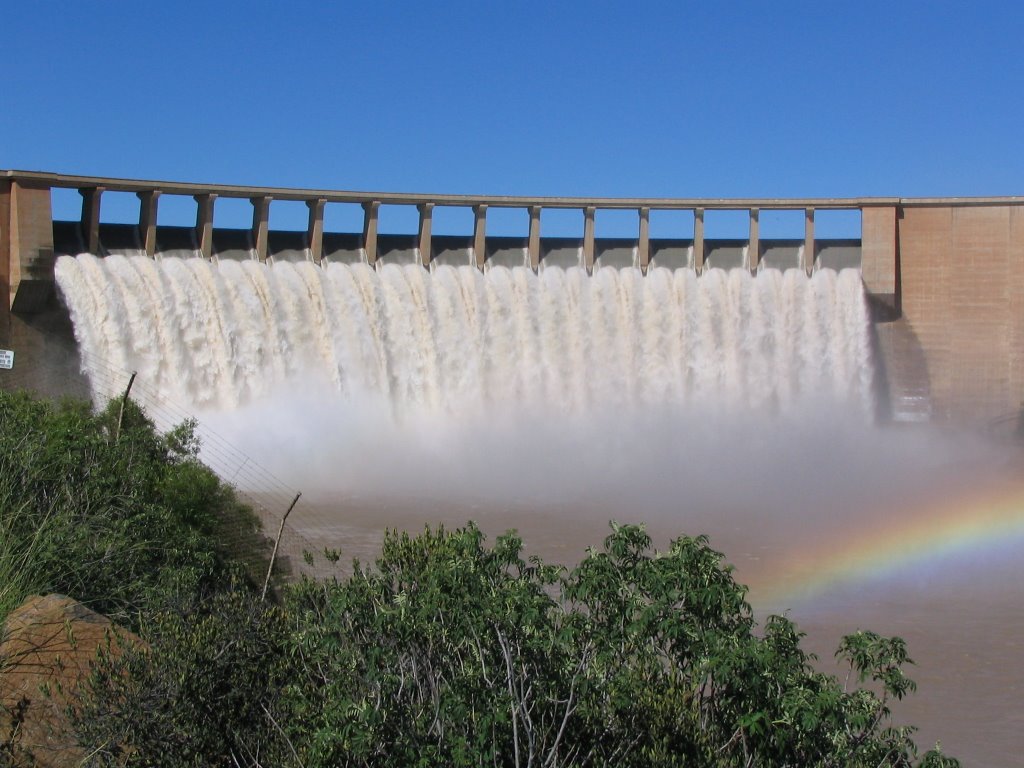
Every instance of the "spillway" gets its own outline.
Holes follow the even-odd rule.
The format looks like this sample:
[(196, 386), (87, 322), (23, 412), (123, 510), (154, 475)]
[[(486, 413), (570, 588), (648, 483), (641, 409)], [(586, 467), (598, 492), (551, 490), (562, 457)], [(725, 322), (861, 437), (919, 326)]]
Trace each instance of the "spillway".
[(580, 268), (492, 268), (483, 272), (472, 267), (388, 265), (377, 270), (365, 265), (264, 262), (84, 255), (59, 258), (55, 271), (84, 360), (94, 357), (137, 374), (171, 400), (200, 410), (227, 410), (298, 388), (326, 385), (346, 401), (383, 396), (398, 419), (410, 411), (448, 412), (497, 404), (541, 404), (571, 413), (637, 403), (788, 412), (812, 400), (833, 399), (871, 414), (872, 365), (863, 287), (857, 270), (819, 270), (809, 277), (800, 270), (706, 270), (700, 277), (690, 270), (601, 268), (590, 275)]

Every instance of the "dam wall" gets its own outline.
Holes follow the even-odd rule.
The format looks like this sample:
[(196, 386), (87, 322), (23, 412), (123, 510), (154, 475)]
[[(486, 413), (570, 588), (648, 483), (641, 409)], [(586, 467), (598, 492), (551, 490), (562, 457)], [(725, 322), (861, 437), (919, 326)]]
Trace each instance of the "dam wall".
[[(699, 275), (709, 268), (782, 269), (860, 268), (871, 313), (881, 419), (897, 421), (940, 421), (980, 426), (1019, 413), (1024, 395), (1024, 279), (1020, 267), (1024, 252), (1024, 198), (644, 199), (426, 195), (207, 185), (74, 176), (18, 171), (0, 171), (0, 340), (35, 355), (45, 340), (70, 333), (55, 297), (53, 271), (55, 253), (195, 256), (210, 259), (382, 264), (506, 266), (579, 266), (590, 272), (605, 267), (690, 269)], [(828, 240), (815, 235), (816, 212), (830, 210), (859, 211), (862, 225), (860, 239)], [(782, 240), (761, 237), (761, 211), (801, 211), (804, 237)], [(140, 199), (138, 224), (115, 224), (102, 221), (101, 206), (105, 191), (134, 193)], [(271, 202), (277, 200), (302, 201), (309, 210), (305, 231), (276, 231), (269, 228)], [(576, 209), (583, 213), (582, 237), (543, 237), (542, 214), (548, 209)], [(651, 211), (692, 211), (693, 234), (663, 239), (650, 236)], [(745, 211), (746, 236), (727, 239), (705, 237), (705, 211)], [(602, 238), (595, 235), (597, 210), (632, 210), (636, 216), (636, 237)], [(159, 201), (166, 194), (192, 197), (196, 207), (195, 226), (165, 226), (158, 223)], [(252, 205), (252, 227), (228, 229), (214, 227), (214, 208), (219, 198), (247, 199)], [(525, 209), (529, 226), (522, 236), (494, 236), (487, 231), (487, 211), (496, 208)], [(445, 205), (472, 210), (473, 231), (462, 235), (434, 235), (434, 210)], [(395, 234), (379, 231), (380, 206), (415, 206), (418, 224), (416, 234)], [(362, 227), (360, 232), (325, 232), (324, 208), (338, 203), (361, 206)], [(76, 188), (82, 196), (81, 216), (76, 221), (53, 221), (50, 189)], [(67, 360), (67, 351), (58, 343), (52, 353)]]
[(909, 338), (904, 343), (917, 346), (927, 368), (934, 418), (979, 423), (1021, 410), (1024, 393), (1024, 208), (1018, 203), (949, 201), (933, 200), (902, 206), (898, 226), (898, 266), (899, 328)]

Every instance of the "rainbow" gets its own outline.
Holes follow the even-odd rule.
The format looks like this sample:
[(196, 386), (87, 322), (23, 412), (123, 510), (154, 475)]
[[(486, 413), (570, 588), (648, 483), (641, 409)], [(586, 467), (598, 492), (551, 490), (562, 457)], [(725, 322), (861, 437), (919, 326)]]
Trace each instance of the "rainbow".
[(819, 597), (831, 590), (892, 576), (951, 555), (983, 552), (1016, 539), (1024, 539), (1024, 480), (1007, 480), (1004, 475), (1001, 481), (987, 483), (906, 507), (890, 507), (882, 525), (874, 524), (862, 532), (821, 546), (794, 566), (751, 590), (758, 602), (787, 606)]

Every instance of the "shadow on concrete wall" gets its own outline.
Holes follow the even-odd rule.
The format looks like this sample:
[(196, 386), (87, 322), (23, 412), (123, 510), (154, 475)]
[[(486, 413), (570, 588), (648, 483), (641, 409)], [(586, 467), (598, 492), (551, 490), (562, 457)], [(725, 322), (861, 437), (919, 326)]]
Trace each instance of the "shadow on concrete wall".
[(29, 389), (40, 395), (51, 398), (71, 396), (89, 399), (91, 390), (89, 383), (83, 372), (69, 315), (54, 289), (42, 304), (42, 310), (32, 313), (0, 310), (0, 347), (14, 351), (14, 365), (10, 370), (0, 370), (0, 390)]
[(930, 421), (933, 414), (930, 377), (926, 357), (916, 334), (907, 320), (902, 316), (892, 301), (878, 300), (869, 295), (870, 339), (874, 364), (874, 387), (876, 407), (876, 420), (880, 423), (898, 422), (903, 423)]

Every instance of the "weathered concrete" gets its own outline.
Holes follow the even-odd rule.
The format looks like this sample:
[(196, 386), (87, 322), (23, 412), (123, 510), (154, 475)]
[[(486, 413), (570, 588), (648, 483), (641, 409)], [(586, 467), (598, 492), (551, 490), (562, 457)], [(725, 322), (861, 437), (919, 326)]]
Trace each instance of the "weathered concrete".
[(364, 214), (363, 241), (363, 247), (364, 255), (368, 263), (372, 265), (376, 262), (377, 258), (378, 221), (380, 202), (376, 201), (363, 202)]
[(1005, 205), (963, 207), (951, 205), (904, 206), (898, 228), (898, 296), (901, 320), (913, 333), (922, 352), (930, 388), (933, 415), (936, 419), (982, 423), (1020, 408), (1024, 395), (1024, 207)]
[(816, 254), (815, 229), (815, 208), (808, 206), (805, 210), (805, 231), (803, 255), (803, 267), (809, 276), (814, 268)]
[(748, 266), (750, 270), (756, 272), (759, 264), (761, 255), (760, 250), (759, 223), (759, 208), (751, 208), (749, 212), (749, 234), (747, 250), (748, 254)]
[(52, 215), (49, 187), (29, 184), (14, 180), (0, 184), (0, 274), (3, 278), (2, 292), (4, 309), (12, 307), (18, 311), (29, 312), (40, 311), (53, 297), (53, 270), (54, 260)]
[(323, 245), (323, 219), (325, 200), (320, 198), (306, 202), (309, 212), (307, 234), (307, 241), (311, 259), (318, 264), (322, 261)]
[(432, 220), (433, 204), (426, 203), (418, 206), (419, 214), (418, 241), (418, 247), (421, 263), (425, 268), (429, 268), (432, 255), (432, 248), (431, 244), (432, 236)]
[(213, 193), (204, 193), (193, 196), (197, 203), (196, 234), (196, 239), (203, 257), (209, 259), (213, 257), (213, 238), (212, 234), (213, 226), (214, 207), (217, 195)]
[(159, 189), (136, 193), (140, 200), (140, 212), (139, 235), (147, 255), (154, 256), (156, 252), (156, 233), (158, 204), (160, 193)]
[(105, 189), (102, 185), (78, 190), (83, 199), (81, 218), (82, 236), (89, 253), (99, 253), (99, 230), (102, 195)]
[(899, 313), (897, 286), (898, 282), (897, 235), (897, 207), (891, 206), (865, 209), (862, 211), (861, 234), (861, 266), (862, 278), (876, 314), (884, 312), (895, 318)]
[(529, 235), (528, 242), (529, 264), (531, 268), (535, 270), (539, 267), (540, 257), (540, 230), (541, 206), (534, 205), (529, 208)]
[(252, 238), (257, 258), (261, 261), (267, 261), (268, 253), (269, 207), (272, 199), (268, 195), (250, 198), (253, 208), (252, 231)]
[(594, 268), (595, 260), (595, 221), (596, 207), (589, 206), (584, 209), (584, 236), (582, 250), (584, 262), (584, 266), (588, 273), (592, 273)]
[(473, 207), (474, 217), (473, 252), (477, 268), (482, 269), (485, 263), (486, 255), (486, 218), (487, 206), (482, 204)]
[(16, 242), (12, 232), (12, 221), (11, 210), (13, 182), (6, 180), (0, 180), (0, 316), (6, 314), (10, 307), (11, 301), (11, 291), (16, 289), (17, 285), (14, 281), (11, 271), (12, 255), (12, 248)]
[(646, 207), (639, 208), (639, 237), (637, 246), (639, 267), (646, 274), (650, 261), (650, 236), (649, 231), (650, 209)]
[(694, 229), (693, 252), (693, 265), (698, 275), (703, 271), (705, 260), (704, 219), (704, 209), (699, 207), (694, 210)]

